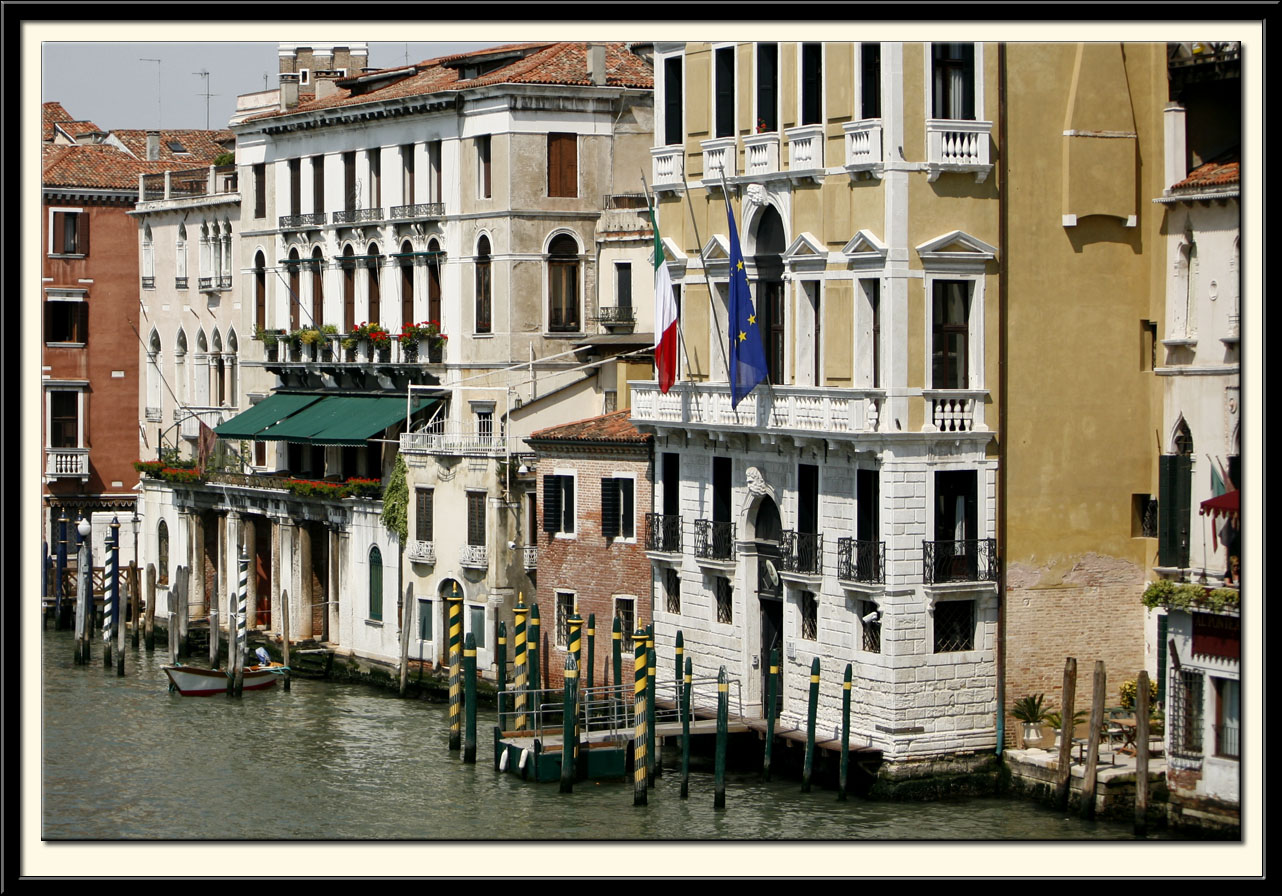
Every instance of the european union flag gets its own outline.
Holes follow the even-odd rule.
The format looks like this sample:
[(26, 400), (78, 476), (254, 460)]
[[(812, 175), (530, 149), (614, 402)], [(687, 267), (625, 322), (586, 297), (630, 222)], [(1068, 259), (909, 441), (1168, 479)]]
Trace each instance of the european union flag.
[(727, 194), (726, 203), (729, 232), (730, 266), (729, 289), (729, 375), (733, 408), (758, 384), (767, 378), (767, 362), (754, 306), (752, 301), (735, 223)]

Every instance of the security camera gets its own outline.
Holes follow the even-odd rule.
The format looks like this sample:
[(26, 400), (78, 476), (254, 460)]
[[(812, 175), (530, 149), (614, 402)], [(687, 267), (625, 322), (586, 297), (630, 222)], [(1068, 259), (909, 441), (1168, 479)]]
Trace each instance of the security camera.
[(507, 543), (507, 548), (510, 550), (514, 550), (517, 546), (516, 542), (510, 539)]
[(880, 610), (875, 609), (862, 617), (862, 622), (865, 624), (870, 624), (879, 620), (880, 616)]

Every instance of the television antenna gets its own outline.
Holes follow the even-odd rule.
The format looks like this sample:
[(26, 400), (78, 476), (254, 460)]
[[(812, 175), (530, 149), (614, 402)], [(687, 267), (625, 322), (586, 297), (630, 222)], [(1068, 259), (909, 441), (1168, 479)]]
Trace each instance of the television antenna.
[(209, 130), (210, 125), (209, 120), (209, 98), (218, 94), (213, 94), (208, 91), (210, 73), (206, 69), (198, 72), (193, 72), (193, 74), (202, 77), (205, 81), (205, 93), (197, 95), (203, 95), (206, 99), (206, 130)]

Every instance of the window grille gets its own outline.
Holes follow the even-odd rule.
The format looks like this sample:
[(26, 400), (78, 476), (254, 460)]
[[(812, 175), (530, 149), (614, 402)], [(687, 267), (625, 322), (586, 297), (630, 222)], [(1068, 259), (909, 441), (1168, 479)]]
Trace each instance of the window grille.
[(879, 613), (875, 618), (869, 619), (870, 614), (877, 612), (877, 605), (871, 601), (859, 601), (859, 607), (862, 629), (862, 645), (864, 651), (872, 653), (880, 653), (881, 639), (881, 617)]
[(800, 600), (801, 620), (801, 635), (803, 639), (817, 640), (817, 633), (818, 602), (814, 593), (807, 591), (802, 591)]
[(1168, 715), (1171, 726), (1170, 735), (1171, 753), (1185, 757), (1200, 758), (1203, 754), (1201, 734), (1203, 698), (1203, 676), (1201, 672), (1182, 670), (1171, 680), (1170, 705)]
[(569, 644), (568, 621), (573, 612), (574, 606), (574, 594), (569, 592), (556, 592), (556, 613), (555, 626), (556, 642), (557, 646), (563, 648)]
[(717, 622), (730, 625), (733, 621), (732, 603), (733, 588), (728, 577), (716, 577), (715, 582), (715, 590), (717, 614)]
[(936, 605), (934, 616), (934, 653), (965, 651), (974, 650), (975, 606), (974, 601), (958, 600), (941, 602)]
[(680, 577), (676, 570), (666, 569), (664, 573), (665, 603), (667, 612), (677, 614), (681, 613)]

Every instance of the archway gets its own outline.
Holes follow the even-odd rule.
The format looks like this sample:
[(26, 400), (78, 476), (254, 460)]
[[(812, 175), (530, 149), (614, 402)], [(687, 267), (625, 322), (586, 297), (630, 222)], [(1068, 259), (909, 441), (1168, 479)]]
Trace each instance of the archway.
[(782, 526), (778, 506), (770, 494), (763, 494), (758, 501), (753, 518), (753, 539), (756, 550), (756, 591), (758, 602), (760, 637), (762, 717), (766, 717), (768, 712), (769, 678), (772, 651), (777, 650), (781, 659), (777, 711), (782, 704), (782, 658), (784, 654), (783, 599), (783, 586), (779, 573)]

